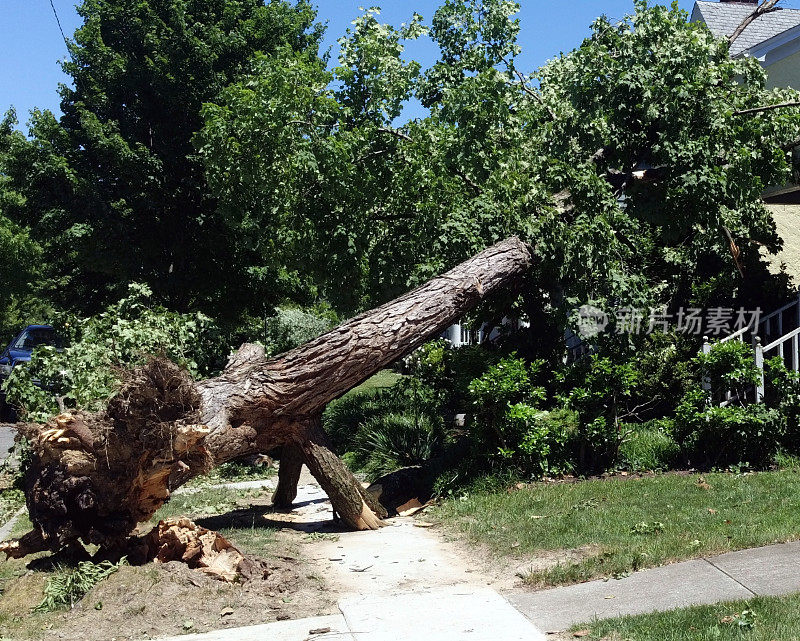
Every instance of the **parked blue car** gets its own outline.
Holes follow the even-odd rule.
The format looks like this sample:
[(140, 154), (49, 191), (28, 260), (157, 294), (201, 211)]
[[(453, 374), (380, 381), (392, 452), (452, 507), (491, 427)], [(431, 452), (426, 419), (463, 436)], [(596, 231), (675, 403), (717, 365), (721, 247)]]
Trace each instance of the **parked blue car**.
[[(40, 345), (54, 345), (60, 348), (60, 343), (54, 328), (48, 325), (29, 325), (17, 335), (0, 355), (0, 386), (8, 377), (14, 367), (21, 363), (30, 361), (34, 349)], [(6, 405), (4, 392), (0, 392), (0, 420), (13, 420), (13, 411)]]

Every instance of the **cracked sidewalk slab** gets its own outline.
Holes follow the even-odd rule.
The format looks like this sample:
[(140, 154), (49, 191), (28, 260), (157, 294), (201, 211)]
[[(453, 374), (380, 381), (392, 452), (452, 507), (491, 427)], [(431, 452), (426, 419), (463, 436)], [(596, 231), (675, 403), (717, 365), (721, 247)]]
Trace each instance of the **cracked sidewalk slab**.
[[(334, 615), (277, 622), (259, 625), (221, 630), (199, 634), (185, 635), (162, 639), (158, 641), (304, 641), (308, 639), (315, 641), (354, 641), (353, 636), (349, 633), (344, 617), (340, 614)], [(330, 628), (326, 633), (321, 631)]]

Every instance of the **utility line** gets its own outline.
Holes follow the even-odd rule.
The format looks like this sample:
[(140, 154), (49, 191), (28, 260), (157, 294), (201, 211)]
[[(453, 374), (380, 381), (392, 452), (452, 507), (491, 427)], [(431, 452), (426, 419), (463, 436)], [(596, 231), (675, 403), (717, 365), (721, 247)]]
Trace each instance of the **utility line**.
[(49, 0), (54, 15), (60, 32), (67, 48), (68, 54), (69, 52), (71, 56), (71, 52), (69, 47), (69, 43), (66, 37), (60, 20), (55, 6), (53, 0)]

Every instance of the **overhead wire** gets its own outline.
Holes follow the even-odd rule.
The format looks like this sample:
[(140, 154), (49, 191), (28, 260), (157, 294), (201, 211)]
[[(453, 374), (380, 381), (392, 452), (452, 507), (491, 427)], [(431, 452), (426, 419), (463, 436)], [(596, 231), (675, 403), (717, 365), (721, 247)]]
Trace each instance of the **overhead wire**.
[(65, 34), (56, 8), (53, 0), (49, 0), (50, 5), (52, 9), (53, 13), (63, 40), (66, 46), (68, 52), (71, 57), (72, 53), (69, 44), (69, 42)]

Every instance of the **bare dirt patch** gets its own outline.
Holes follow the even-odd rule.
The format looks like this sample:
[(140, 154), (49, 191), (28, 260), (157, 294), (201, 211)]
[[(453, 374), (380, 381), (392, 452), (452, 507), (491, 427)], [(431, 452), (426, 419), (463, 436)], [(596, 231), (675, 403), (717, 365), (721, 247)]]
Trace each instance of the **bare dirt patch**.
[[(49, 553), (22, 560), (0, 561), (0, 638), (19, 640), (106, 641), (141, 641), (145, 639), (222, 629), (330, 614), (336, 611), (336, 602), (313, 567), (299, 556), (296, 532), (281, 533), (269, 522), (270, 512), (259, 492), (250, 497), (247, 493), (219, 490), (204, 490), (182, 498), (172, 507), (188, 513), (219, 508), (223, 514), (198, 519), (199, 523), (224, 531), (224, 536), (249, 557), (264, 563), (268, 571), (266, 578), (255, 578), (246, 582), (227, 583), (210, 577), (179, 562), (153, 563), (134, 567), (126, 565), (94, 587), (71, 610), (48, 613), (33, 612), (33, 608), (42, 601), (44, 584), (55, 568)], [(189, 499), (197, 501), (193, 511), (188, 504)], [(23, 522), (16, 528), (24, 530), (29, 523)]]
[(46, 576), (44, 572), (19, 568), (24, 574), (7, 582), (0, 600), (0, 635), (15, 639), (57, 639), (65, 641), (139, 641), (143, 639), (205, 631), (328, 614), (335, 610), (335, 603), (326, 593), (320, 581), (309, 573), (302, 562), (287, 557), (268, 560), (270, 572), (267, 579), (230, 584), (210, 578), (178, 562), (137, 567), (126, 566), (95, 587), (70, 612), (36, 613), (30, 611), (41, 599)]

